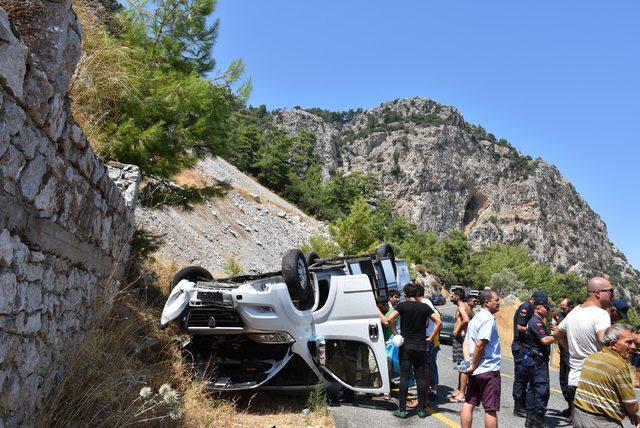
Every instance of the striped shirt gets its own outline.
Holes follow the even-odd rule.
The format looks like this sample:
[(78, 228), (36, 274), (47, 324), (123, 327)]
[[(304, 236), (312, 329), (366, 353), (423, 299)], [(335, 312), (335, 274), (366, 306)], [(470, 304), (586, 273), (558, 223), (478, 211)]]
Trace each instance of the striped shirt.
[(624, 404), (636, 403), (635, 392), (631, 378), (628, 362), (616, 352), (605, 347), (602, 351), (591, 355), (585, 360), (575, 397), (574, 404), (582, 410), (593, 414), (606, 416), (616, 421), (622, 421), (625, 417)]

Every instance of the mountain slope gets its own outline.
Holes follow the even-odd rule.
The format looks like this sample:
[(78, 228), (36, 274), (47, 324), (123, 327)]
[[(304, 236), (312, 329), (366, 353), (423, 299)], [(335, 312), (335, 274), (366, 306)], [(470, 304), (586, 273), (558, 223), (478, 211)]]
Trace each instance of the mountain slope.
[(396, 208), (422, 229), (443, 233), (451, 229), (464, 229), (474, 249), (493, 243), (519, 244), (527, 247), (536, 261), (547, 263), (559, 271), (571, 270), (586, 276), (603, 271), (623, 281), (637, 293), (638, 274), (609, 240), (606, 225), (555, 167), (539, 159), (534, 160), (519, 153), (506, 140), (498, 140), (480, 127), (468, 124), (457, 110), (423, 98), (412, 98), (390, 102), (357, 114), (347, 122), (327, 122), (319, 116), (297, 109), (276, 113), (273, 124), (293, 134), (306, 130), (316, 135), (316, 152), (322, 160), (324, 177), (328, 177), (336, 171), (365, 171), (379, 173), (387, 196), (394, 202)]
[(281, 256), (286, 250), (299, 247), (306, 242), (311, 235), (319, 233), (323, 225), (244, 174), (222, 159), (217, 157), (200, 161), (194, 169), (185, 172), (177, 179), (181, 184), (212, 185), (220, 181), (227, 181), (232, 186), (226, 196), (213, 199), (188, 211), (171, 207), (160, 209), (138, 208), (135, 214), (140, 227), (163, 236), (164, 242), (159, 251), (159, 256), (181, 267), (188, 265), (201, 265), (217, 276), (223, 275), (223, 268), (231, 259), (235, 259), (246, 273), (256, 273), (280, 269)]

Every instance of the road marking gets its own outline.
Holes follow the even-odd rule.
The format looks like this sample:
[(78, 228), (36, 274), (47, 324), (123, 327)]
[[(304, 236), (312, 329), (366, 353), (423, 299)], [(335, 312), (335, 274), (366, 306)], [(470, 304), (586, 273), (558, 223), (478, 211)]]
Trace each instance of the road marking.
[(441, 422), (446, 425), (452, 428), (460, 428), (461, 426), (456, 422), (433, 409), (429, 407), (424, 408), (433, 416)]

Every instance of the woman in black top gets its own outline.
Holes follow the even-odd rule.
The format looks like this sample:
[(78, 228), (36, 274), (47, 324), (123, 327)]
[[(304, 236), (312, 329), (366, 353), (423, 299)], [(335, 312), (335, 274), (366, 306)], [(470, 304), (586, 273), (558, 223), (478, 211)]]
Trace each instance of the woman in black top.
[(426, 352), (426, 345), (432, 341), (434, 335), (426, 336), (426, 328), (430, 319), (437, 323), (437, 319), (429, 306), (415, 300), (417, 289), (416, 284), (410, 283), (404, 286), (403, 291), (407, 300), (398, 304), (388, 318), (389, 324), (394, 334), (397, 334), (394, 319), (400, 316), (400, 326), (404, 342), (399, 351), (400, 367), (400, 387), (399, 408), (393, 415), (404, 419), (407, 415), (406, 406), (409, 376), (412, 368), (416, 382), (419, 406), (418, 416), (422, 418), (427, 416), (425, 409), (426, 401), (424, 383)]

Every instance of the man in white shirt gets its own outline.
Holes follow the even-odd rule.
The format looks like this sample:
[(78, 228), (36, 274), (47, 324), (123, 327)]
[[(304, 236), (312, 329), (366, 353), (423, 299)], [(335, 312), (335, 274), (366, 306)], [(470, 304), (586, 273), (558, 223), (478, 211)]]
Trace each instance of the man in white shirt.
[(600, 351), (604, 342), (604, 332), (611, 324), (609, 313), (605, 310), (611, 305), (614, 292), (611, 283), (604, 277), (595, 277), (588, 281), (587, 290), (587, 298), (583, 304), (576, 307), (567, 315), (553, 332), (554, 337), (564, 348), (569, 350), (570, 358), (569, 362), (570, 368), (568, 379), (568, 386), (571, 402), (573, 402), (584, 362), (587, 357)]
[(461, 413), (461, 428), (471, 428), (473, 420), (473, 409), (482, 403), (485, 411), (484, 423), (486, 428), (497, 428), (497, 412), (500, 408), (500, 401), (501, 387), (500, 376), (501, 356), (500, 341), (494, 316), (499, 309), (500, 300), (497, 293), (491, 290), (483, 290), (480, 295), (481, 310), (472, 318), (468, 325), (467, 333), (465, 338), (464, 347), (471, 357), (471, 362), (465, 373), (469, 378), (463, 407)]

